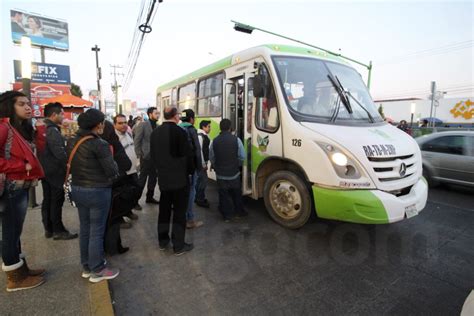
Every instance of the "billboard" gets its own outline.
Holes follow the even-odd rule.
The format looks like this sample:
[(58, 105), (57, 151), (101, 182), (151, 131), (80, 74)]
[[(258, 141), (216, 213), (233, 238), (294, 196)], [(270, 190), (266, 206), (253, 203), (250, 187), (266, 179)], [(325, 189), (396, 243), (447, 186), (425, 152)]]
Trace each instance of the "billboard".
[[(68, 85), (71, 83), (70, 76), (70, 71), (69, 66), (56, 64), (40, 63), (32, 62), (31, 82), (36, 83), (41, 83), (64, 84)], [(21, 61), (17, 60), (14, 60), (14, 69), (15, 81), (22, 81), (21, 68)]]
[(46, 47), (66, 51), (69, 49), (68, 32), (68, 25), (66, 22), (41, 16), (36, 14), (29, 13), (25, 11), (11, 10), (11, 29), (12, 39), (14, 43), (21, 43), (21, 37), (26, 35), (31, 38), (32, 45), (42, 47)]

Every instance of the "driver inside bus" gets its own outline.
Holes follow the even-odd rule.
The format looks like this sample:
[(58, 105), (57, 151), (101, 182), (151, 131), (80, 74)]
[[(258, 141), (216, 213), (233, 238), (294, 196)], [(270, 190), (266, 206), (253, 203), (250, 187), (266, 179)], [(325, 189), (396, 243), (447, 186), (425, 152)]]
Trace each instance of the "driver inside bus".
[(319, 82), (316, 86), (316, 82), (312, 80), (305, 81), (302, 89), (304, 94), (299, 100), (298, 105), (298, 111), (304, 114), (319, 116), (326, 116), (330, 115), (330, 110), (331, 92), (331, 88), (330, 83), (324, 82)]
[(303, 95), (302, 97), (298, 99), (298, 111), (305, 114), (314, 114), (314, 111), (316, 107), (317, 101), (316, 85), (314, 81), (310, 80), (305, 80), (304, 83), (302, 90), (303, 91)]

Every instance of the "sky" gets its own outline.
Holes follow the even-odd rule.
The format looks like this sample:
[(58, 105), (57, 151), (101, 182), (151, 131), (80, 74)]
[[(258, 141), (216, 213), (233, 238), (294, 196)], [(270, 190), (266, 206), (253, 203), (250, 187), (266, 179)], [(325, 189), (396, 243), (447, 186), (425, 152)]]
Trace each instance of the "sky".
[[(413, 97), (426, 98), (430, 91), (430, 81), (436, 81), (438, 89), (447, 92), (446, 97), (474, 97), (473, 55), (474, 35), (474, 6), (472, 1), (346, 1), (212, 0), (164, 0), (158, 6), (151, 32), (145, 38), (132, 80), (122, 97), (137, 101), (139, 107), (154, 106), (156, 101), (155, 91), (158, 86), (241, 50), (267, 43), (300, 45), (256, 30), (251, 35), (234, 31), (231, 19), (334, 51), (364, 63), (373, 62), (372, 81), (370, 91), (375, 100)], [(70, 65), (72, 82), (80, 85), (84, 93), (96, 88), (95, 53), (90, 50), (96, 44), (100, 47), (99, 60), (102, 70), (102, 90), (106, 98), (113, 99), (111, 87), (113, 80), (111, 65), (126, 65), (142, 1), (147, 5), (152, 0), (98, 0), (92, 1), (60, 0), (0, 0), (0, 34), (1, 38), (0, 91), (9, 90), (13, 81), (13, 59), (21, 59), (20, 47), (12, 43), (10, 31), (10, 9), (18, 9), (68, 21), (70, 50), (66, 52), (46, 51), (46, 63)], [(40, 49), (34, 49), (33, 60), (40, 62)], [(365, 68), (354, 65), (365, 79), (368, 73)]]

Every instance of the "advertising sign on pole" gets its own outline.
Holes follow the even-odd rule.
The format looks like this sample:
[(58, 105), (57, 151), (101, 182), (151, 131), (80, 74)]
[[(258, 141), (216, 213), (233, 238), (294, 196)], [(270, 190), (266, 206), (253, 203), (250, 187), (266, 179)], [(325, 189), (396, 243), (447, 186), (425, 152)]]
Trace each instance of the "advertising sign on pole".
[[(41, 83), (64, 84), (71, 85), (70, 74), (70, 70), (69, 66), (63, 65), (44, 63), (40, 63), (32, 62), (31, 73), (31, 81), (34, 83)], [(22, 62), (18, 60), (14, 60), (14, 69), (15, 81), (18, 82), (22, 80), (21, 63)]]
[(44, 47), (66, 51), (69, 49), (68, 32), (68, 25), (66, 22), (55, 19), (42, 16), (18, 10), (11, 10), (11, 29), (12, 39), (14, 43), (20, 43), (22, 35), (30, 37), (33, 46)]

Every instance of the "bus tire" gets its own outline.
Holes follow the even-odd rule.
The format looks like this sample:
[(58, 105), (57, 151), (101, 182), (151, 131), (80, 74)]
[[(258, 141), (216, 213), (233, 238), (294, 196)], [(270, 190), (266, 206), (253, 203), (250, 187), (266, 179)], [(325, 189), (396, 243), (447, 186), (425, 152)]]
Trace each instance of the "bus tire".
[(312, 206), (311, 197), (305, 181), (300, 177), (294, 173), (289, 171), (277, 171), (269, 176), (265, 181), (264, 190), (264, 200), (267, 211), (272, 219), (279, 224), (284, 227), (292, 229), (296, 229), (302, 227), (310, 218), (312, 211)]

